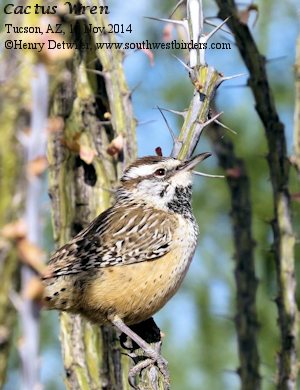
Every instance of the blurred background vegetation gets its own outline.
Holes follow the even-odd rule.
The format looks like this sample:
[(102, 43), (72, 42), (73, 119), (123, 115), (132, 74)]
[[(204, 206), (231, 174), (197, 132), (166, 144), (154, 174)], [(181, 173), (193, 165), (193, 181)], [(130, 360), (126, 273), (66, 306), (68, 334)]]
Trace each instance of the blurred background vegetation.
[[(208, 179), (195, 177), (193, 205), (200, 228), (199, 246), (189, 272), (180, 291), (156, 317), (156, 321), (165, 334), (163, 353), (170, 365), (173, 390), (226, 389), (234, 390), (239, 388), (237, 346), (234, 322), (235, 310), (235, 296), (233, 250), (228, 189), (225, 181), (218, 179)], [(229, 137), (235, 145), (237, 155), (245, 159), (251, 182), (256, 268), (259, 281), (257, 301), (259, 324), (259, 347), (263, 390), (273, 389), (278, 343), (277, 312), (275, 303), (276, 291), (274, 264), (270, 250), (272, 235), (270, 223), (273, 217), (272, 195), (266, 159), (266, 142), (262, 125), (256, 114), (252, 94), (247, 85), (247, 76), (223, 84), (216, 94), (216, 106), (219, 111), (224, 111), (221, 121), (236, 131), (236, 136), (225, 130), (223, 137)], [(180, 111), (188, 106), (192, 93), (192, 87), (182, 66), (171, 55), (171, 51), (154, 51), (154, 66), (150, 65), (149, 60), (143, 52), (126, 53), (124, 64), (126, 75), (130, 88), (135, 90), (133, 97), (134, 112), (138, 122), (137, 135), (139, 156), (154, 154), (155, 147), (160, 146), (164, 155), (169, 155), (172, 146), (170, 136), (156, 106)], [(284, 122), (289, 154), (293, 151), (294, 79), (295, 45), (299, 26), (300, 7), (298, 0), (257, 0), (258, 12), (251, 15), (249, 22), (261, 53), (267, 58), (269, 78), (281, 119)], [(132, 34), (118, 37), (121, 42), (140, 42), (147, 39), (151, 42), (162, 42), (163, 24), (142, 18), (146, 16), (166, 17), (175, 5), (173, 1), (143, 0), (125, 3), (118, 0), (107, 0), (111, 10), (110, 19), (113, 23), (132, 23)], [(46, 390), (63, 390), (63, 368), (58, 337), (58, 313), (42, 312), (41, 339), (42, 362), (41, 367), (42, 382)], [(231, 50), (212, 50), (208, 52), (207, 62), (226, 75), (247, 72), (240, 58), (233, 39), (230, 35), (220, 32), (213, 40), (231, 42)], [(5, 390), (19, 389), (19, 360), (17, 350), (19, 335), (16, 327)], [(53, 248), (50, 214), (50, 204), (45, 194), (42, 200), (45, 211), (44, 247), (49, 253)], [(294, 201), (293, 208), (296, 237), (296, 262), (299, 275), (299, 255), (300, 210), (299, 202)], [(223, 174), (217, 165), (217, 160), (213, 157), (206, 162), (205, 172)], [(213, 1), (204, 1), (205, 16), (217, 15), (217, 8)], [(290, 188), (292, 193), (299, 193), (299, 182), (292, 168)], [(180, 130), (181, 120), (167, 113), (169, 124), (176, 131)], [(204, 135), (198, 147), (199, 151), (211, 151), (212, 147)], [(240, 7), (247, 6), (248, 2), (241, 2)], [(182, 51), (174, 53), (182, 58)]]

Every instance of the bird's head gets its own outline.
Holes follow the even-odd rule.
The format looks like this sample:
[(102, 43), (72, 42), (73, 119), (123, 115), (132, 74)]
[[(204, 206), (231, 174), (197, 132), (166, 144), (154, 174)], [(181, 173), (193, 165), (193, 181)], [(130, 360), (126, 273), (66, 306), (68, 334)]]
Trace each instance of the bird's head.
[(192, 171), (195, 166), (211, 155), (210, 153), (203, 153), (185, 161), (181, 161), (175, 158), (169, 157), (153, 156), (149, 156), (138, 159), (126, 169), (121, 179), (121, 184), (117, 191), (117, 199), (119, 200), (149, 204), (151, 206), (165, 210), (170, 209), (170, 205), (176, 199), (182, 202), (186, 202), (190, 203), (191, 195), (192, 175)]

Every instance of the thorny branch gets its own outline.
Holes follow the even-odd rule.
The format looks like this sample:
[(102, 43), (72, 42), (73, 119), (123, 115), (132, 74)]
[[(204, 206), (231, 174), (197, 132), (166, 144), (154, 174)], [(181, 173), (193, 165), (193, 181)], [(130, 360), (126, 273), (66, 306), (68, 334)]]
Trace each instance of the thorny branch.
[[(3, 238), (3, 232), (2, 228), (10, 221), (17, 218), (21, 206), (19, 202), (11, 202), (17, 190), (20, 180), (19, 174), (22, 160), (20, 157), (19, 149), (15, 139), (15, 131), (19, 110), (10, 110), (15, 101), (11, 92), (13, 83), (9, 76), (4, 72), (6, 79), (2, 86), (0, 97), (0, 120), (2, 124), (1, 131), (0, 156), (0, 227), (1, 231), (0, 236), (0, 276), (1, 280), (0, 293), (0, 389), (4, 386), (8, 364), (8, 360), (16, 317), (16, 313), (9, 298), (10, 291), (16, 288), (19, 273), (18, 260), (15, 248), (8, 240)], [(2, 69), (12, 62), (11, 56), (7, 56), (1, 63)]]
[(296, 288), (294, 254), (294, 245), (295, 241), (292, 224), (289, 190), (288, 192), (289, 164), (283, 125), (280, 120), (276, 109), (272, 92), (269, 85), (265, 64), (265, 59), (258, 50), (248, 26), (241, 22), (238, 16), (237, 9), (233, 0), (216, 0), (219, 7), (219, 16), (223, 19), (231, 17), (228, 24), (235, 37), (239, 51), (249, 71), (249, 78), (248, 83), (253, 93), (256, 103), (255, 107), (265, 129), (265, 133), (268, 145), (268, 152), (267, 159), (270, 171), (274, 202), (274, 218), (272, 225), (274, 240), (273, 249), (276, 267), (278, 290), (277, 302), (279, 317), (279, 324), (281, 336), (281, 348), (278, 361), (278, 374), (277, 383), (278, 389), (295, 389), (298, 371), (297, 352), (298, 327), (297, 323), (298, 317), (297, 307), (295, 298)]
[[(23, 342), (20, 346), (20, 355), (22, 363), (22, 388), (25, 390), (31, 390), (39, 385), (39, 368), (40, 364), (39, 355), (39, 306), (33, 299), (23, 297), (22, 300), (22, 305), (19, 312), (21, 318)], [(38, 64), (35, 69), (36, 76), (32, 81), (33, 103), (33, 108), (31, 120), (31, 133), (28, 139), (27, 145), (25, 145), (27, 158), (28, 163), (41, 156), (45, 155), (46, 149), (46, 129), (48, 113), (48, 74), (44, 65)], [(30, 243), (37, 245), (41, 244), (40, 207), (36, 207), (40, 202), (41, 190), (43, 185), (43, 181), (41, 177), (35, 176), (28, 179), (26, 199), (25, 220), (28, 231), (28, 239)], [(21, 286), (24, 291), (36, 273), (27, 265), (23, 265), (21, 271)]]
[[(49, 137), (48, 153), (50, 166), (49, 173), (49, 184), (53, 209), (53, 221), (55, 236), (58, 245), (62, 245), (83, 228), (96, 216), (111, 205), (111, 191), (106, 191), (114, 186), (124, 167), (130, 163), (135, 156), (135, 122), (132, 114), (131, 95), (126, 83), (122, 65), (123, 53), (115, 48), (99, 50), (94, 46), (94, 41), (107, 43), (115, 42), (114, 34), (81, 34), (86, 23), (98, 26), (107, 26), (108, 22), (103, 15), (95, 15), (89, 14), (80, 19), (72, 20), (74, 31), (73, 40), (88, 43), (93, 49), (76, 51), (65, 68), (52, 98), (51, 113), (54, 119), (59, 117), (62, 121), (62, 128)], [(68, 389), (129, 389), (127, 378), (129, 369), (129, 359), (121, 353), (115, 330), (111, 327), (97, 327), (79, 316), (61, 313), (61, 340), (66, 377), (65, 384)], [(117, 149), (109, 151), (109, 146), (118, 138), (122, 140), (122, 145)], [(83, 5), (100, 5), (96, 0), (81, 1)]]
[[(259, 358), (256, 333), (258, 328), (256, 308), (256, 300), (257, 280), (255, 274), (255, 266), (253, 249), (254, 243), (252, 236), (252, 218), (249, 181), (243, 161), (234, 156), (233, 145), (228, 141), (220, 142), (220, 132), (218, 127), (208, 133), (213, 142), (220, 164), (227, 172), (227, 181), (231, 193), (232, 211), (231, 215), (233, 227), (235, 247), (237, 306), (236, 326), (238, 338), (240, 365), (238, 372), (240, 376), (243, 390), (260, 389)], [(181, 159), (187, 158), (192, 155), (205, 127), (213, 123), (226, 128), (219, 120), (220, 113), (211, 117), (211, 107), (217, 88), (225, 81), (242, 75), (225, 77), (212, 67), (206, 64), (204, 44), (198, 49), (190, 49), (188, 66), (180, 61), (188, 72), (191, 80), (195, 88), (192, 100), (187, 111), (183, 112), (170, 111), (183, 117), (184, 122), (179, 135), (174, 141), (172, 155)], [(163, 21), (174, 22), (184, 27), (188, 41), (206, 43), (227, 22), (229, 17), (207, 34), (204, 31), (204, 20), (201, 0), (187, 0), (187, 20), (179, 21), (156, 19)], [(228, 173), (231, 169), (238, 171), (239, 175), (235, 176)]]
[(296, 53), (295, 72), (296, 86), (295, 103), (294, 138), (294, 154), (291, 160), (296, 169), (300, 178), (300, 37), (298, 37)]
[(252, 211), (250, 195), (250, 184), (249, 179), (245, 165), (242, 159), (236, 157), (234, 147), (231, 141), (227, 138), (225, 139), (219, 125), (215, 124), (208, 130), (207, 135), (211, 140), (219, 161), (219, 165), (224, 169), (231, 197), (231, 210), (230, 214), (232, 222), (233, 234), (235, 251), (234, 260), (236, 265), (235, 272), (237, 295), (236, 303), (237, 307), (235, 321), (238, 337), (240, 366), (237, 371), (240, 377), (242, 390), (258, 390), (261, 388), (260, 365), (260, 360), (257, 342), (257, 332), (259, 327), (257, 318), (256, 303), (256, 295), (258, 282), (255, 273), (254, 244), (252, 229)]

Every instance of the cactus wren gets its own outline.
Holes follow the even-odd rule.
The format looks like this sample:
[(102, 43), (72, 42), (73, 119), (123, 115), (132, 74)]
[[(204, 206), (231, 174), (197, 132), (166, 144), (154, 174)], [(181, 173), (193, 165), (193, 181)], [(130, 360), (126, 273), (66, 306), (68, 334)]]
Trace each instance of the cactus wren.
[(149, 318), (162, 308), (178, 289), (187, 271), (196, 247), (198, 229), (191, 207), (191, 189), (192, 169), (211, 154), (203, 153), (187, 161), (157, 156), (139, 158), (124, 173), (117, 191), (115, 204), (96, 218), (85, 229), (54, 253), (43, 276), (43, 282), (45, 287), (43, 299), (47, 308), (82, 314), (93, 322), (100, 324), (112, 323), (141, 347), (151, 359), (161, 367), (165, 364), (165, 360), (141, 338), (127, 326), (139, 323)]

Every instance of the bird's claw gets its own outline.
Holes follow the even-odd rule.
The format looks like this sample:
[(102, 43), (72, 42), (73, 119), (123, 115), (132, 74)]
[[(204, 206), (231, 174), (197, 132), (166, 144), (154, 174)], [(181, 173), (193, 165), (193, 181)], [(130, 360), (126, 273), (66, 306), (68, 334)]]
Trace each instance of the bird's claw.
[(135, 385), (135, 378), (139, 375), (140, 375), (143, 370), (153, 365), (156, 365), (161, 373), (163, 377), (164, 383), (164, 390), (168, 390), (169, 389), (170, 381), (170, 377), (168, 369), (168, 362), (158, 353), (153, 356), (155, 354), (151, 354), (152, 356), (148, 358), (146, 358), (140, 361), (129, 370), (128, 377), (129, 384), (135, 389), (141, 390), (140, 389), (140, 387)]
[(135, 382), (135, 378), (139, 375), (140, 375), (143, 369), (149, 367), (152, 363), (153, 365), (153, 360), (149, 358), (146, 359), (141, 361), (133, 366), (129, 371), (128, 376), (129, 385), (135, 389), (139, 389), (140, 388), (136, 386)]

